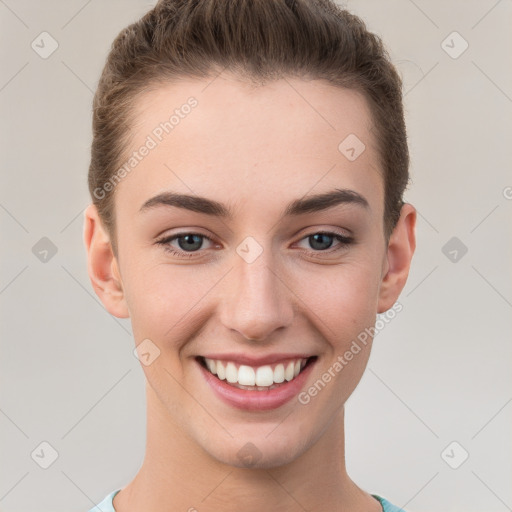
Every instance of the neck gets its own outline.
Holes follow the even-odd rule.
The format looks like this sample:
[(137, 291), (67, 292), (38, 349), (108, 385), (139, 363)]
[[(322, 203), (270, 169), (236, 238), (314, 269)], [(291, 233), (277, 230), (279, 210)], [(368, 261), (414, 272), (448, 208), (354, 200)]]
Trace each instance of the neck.
[(278, 510), (285, 512), (308, 510), (336, 510), (346, 512), (359, 511), (378, 512), (382, 509), (376, 500), (356, 486), (347, 475), (345, 465), (344, 432), (344, 412), (343, 407), (334, 417), (320, 439), (309, 449), (291, 463), (270, 469), (240, 468), (227, 465), (212, 458), (172, 422), (165, 409), (147, 384), (147, 431), (146, 452), (143, 464), (133, 481), (113, 498), (116, 512), (128, 512), (144, 510), (148, 512), (174, 511), (235, 512), (243, 506), (245, 511)]

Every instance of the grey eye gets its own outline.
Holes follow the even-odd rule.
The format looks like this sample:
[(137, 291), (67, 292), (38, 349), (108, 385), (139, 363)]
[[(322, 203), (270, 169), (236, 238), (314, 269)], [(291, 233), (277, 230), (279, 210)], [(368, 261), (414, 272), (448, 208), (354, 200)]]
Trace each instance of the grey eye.
[(178, 242), (180, 249), (185, 250), (189, 250), (194, 251), (200, 249), (203, 242), (203, 236), (195, 234), (185, 234), (175, 238), (179, 241)]
[(328, 249), (331, 247), (335, 237), (333, 235), (325, 233), (319, 233), (308, 236), (308, 240), (312, 248), (316, 250), (323, 250)]

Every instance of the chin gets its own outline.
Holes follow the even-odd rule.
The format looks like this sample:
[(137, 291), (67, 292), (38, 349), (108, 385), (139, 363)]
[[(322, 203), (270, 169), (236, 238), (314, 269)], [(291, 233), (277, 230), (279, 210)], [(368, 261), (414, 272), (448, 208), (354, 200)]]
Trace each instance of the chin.
[(220, 442), (210, 446), (204, 447), (211, 457), (224, 464), (238, 468), (255, 469), (267, 469), (279, 467), (291, 463), (301, 455), (308, 448), (298, 438), (294, 441), (293, 436), (289, 436), (285, 432), (273, 433), (266, 437), (267, 433), (262, 434), (260, 428), (258, 435), (254, 436), (245, 435), (236, 437), (228, 441)]

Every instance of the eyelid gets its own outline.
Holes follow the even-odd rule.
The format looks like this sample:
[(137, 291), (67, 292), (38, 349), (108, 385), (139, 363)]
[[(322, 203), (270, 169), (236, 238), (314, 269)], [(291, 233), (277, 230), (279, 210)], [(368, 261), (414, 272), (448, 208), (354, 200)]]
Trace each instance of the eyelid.
[[(153, 240), (165, 239), (173, 237), (183, 236), (189, 234), (203, 236), (210, 239), (216, 238), (209, 230), (199, 227), (191, 226), (183, 228), (181, 227), (172, 228), (168, 228), (159, 232), (153, 236)], [(174, 231), (176, 230), (182, 230), (180, 231)]]
[(319, 233), (332, 234), (338, 235), (344, 238), (351, 239), (355, 236), (353, 232), (347, 228), (343, 228), (331, 226), (327, 226), (323, 227), (318, 225), (312, 225), (314, 226), (309, 226), (300, 230), (298, 233), (300, 235), (300, 239), (309, 236)]

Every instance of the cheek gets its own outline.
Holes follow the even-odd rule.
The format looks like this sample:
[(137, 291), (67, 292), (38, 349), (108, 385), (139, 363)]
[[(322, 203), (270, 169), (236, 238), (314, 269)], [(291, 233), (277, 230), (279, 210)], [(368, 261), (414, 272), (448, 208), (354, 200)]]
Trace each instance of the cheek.
[(127, 262), (124, 280), (125, 284), (125, 295), (131, 317), (134, 336), (137, 343), (142, 339), (148, 338), (154, 340), (159, 346), (172, 338), (184, 343), (198, 327), (197, 322), (197, 311), (201, 306), (201, 301), (218, 280), (210, 274), (191, 271), (192, 266), (138, 263), (134, 259), (133, 262)]
[(315, 321), (315, 327), (327, 342), (325, 356), (317, 368), (310, 384), (299, 396), (299, 403), (304, 406), (305, 414), (312, 418), (325, 418), (317, 423), (324, 424), (338, 412), (357, 386), (364, 372), (371, 352), (372, 340), (369, 328), (375, 325), (379, 277), (375, 267), (360, 263), (338, 267), (337, 271), (331, 267), (324, 275), (315, 273), (314, 286), (309, 288), (309, 296), (303, 287), (300, 295), (309, 297), (307, 305), (315, 313), (308, 316)]
[(302, 272), (300, 278), (296, 280), (296, 294), (301, 300), (305, 312), (328, 341), (338, 350), (342, 350), (344, 345), (348, 343), (362, 331), (375, 322), (378, 298), (380, 269), (374, 265), (361, 259), (356, 262), (348, 262), (335, 266), (318, 266), (306, 272)]

